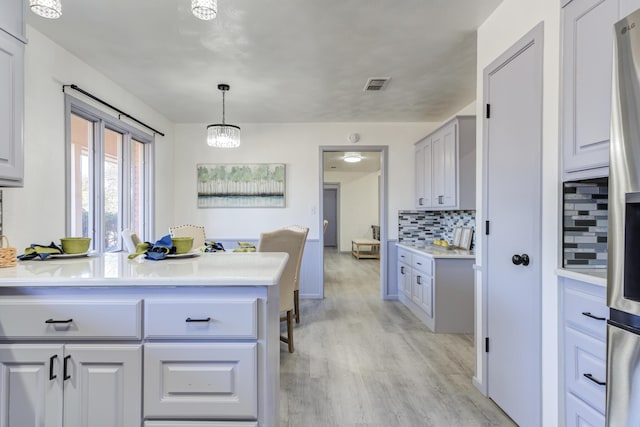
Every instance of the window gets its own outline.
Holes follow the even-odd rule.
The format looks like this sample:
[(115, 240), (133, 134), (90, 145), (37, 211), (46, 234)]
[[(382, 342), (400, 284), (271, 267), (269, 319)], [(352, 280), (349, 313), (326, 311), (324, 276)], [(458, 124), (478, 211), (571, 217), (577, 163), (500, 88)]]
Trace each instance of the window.
[(67, 236), (92, 237), (92, 249), (101, 252), (111, 252), (123, 250), (123, 243), (119, 231), (129, 228), (144, 240), (148, 240), (153, 228), (152, 195), (152, 160), (153, 137), (69, 95), (65, 95), (67, 123), (68, 159), (67, 193), (68, 197)]

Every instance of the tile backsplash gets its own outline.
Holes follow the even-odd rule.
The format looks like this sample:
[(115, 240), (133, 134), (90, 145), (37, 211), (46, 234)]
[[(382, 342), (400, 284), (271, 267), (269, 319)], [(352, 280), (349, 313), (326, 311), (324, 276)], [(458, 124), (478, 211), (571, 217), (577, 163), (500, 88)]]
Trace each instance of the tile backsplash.
[[(398, 242), (413, 244), (418, 246), (430, 244), (434, 239), (444, 239), (450, 242), (453, 240), (453, 229), (458, 226), (475, 227), (475, 211), (399, 211), (398, 216), (398, 223), (399, 227), (398, 236)], [(475, 232), (472, 243), (472, 249), (475, 242)]]
[(578, 268), (607, 268), (608, 179), (601, 178), (583, 181), (564, 183), (563, 200), (564, 205), (563, 224), (563, 266)]

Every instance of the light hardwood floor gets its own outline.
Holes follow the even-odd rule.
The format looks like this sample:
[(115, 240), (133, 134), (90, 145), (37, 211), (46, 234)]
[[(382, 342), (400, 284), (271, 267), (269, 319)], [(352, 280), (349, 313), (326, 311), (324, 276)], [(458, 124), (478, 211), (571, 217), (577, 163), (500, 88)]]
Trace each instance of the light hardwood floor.
[(474, 362), (472, 337), (468, 335), (433, 334), (407, 309), (398, 301), (381, 301), (379, 287), (379, 260), (371, 259), (356, 260), (352, 255), (328, 250), (325, 254), (325, 300), (301, 300), (301, 323), (294, 328), (295, 352), (290, 354), (281, 346), (281, 427), (304, 427), (353, 426), (361, 427), (484, 426), (515, 426), (492, 401), (484, 397), (472, 384)]

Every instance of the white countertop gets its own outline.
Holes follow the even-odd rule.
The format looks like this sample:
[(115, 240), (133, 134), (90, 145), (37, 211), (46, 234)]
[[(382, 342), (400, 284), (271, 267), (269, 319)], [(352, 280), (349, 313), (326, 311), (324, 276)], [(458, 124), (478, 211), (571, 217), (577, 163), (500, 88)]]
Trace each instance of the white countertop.
[(459, 249), (451, 249), (434, 245), (419, 246), (403, 243), (397, 243), (397, 247), (403, 248), (422, 255), (426, 255), (438, 259), (475, 259), (475, 252)]
[(288, 258), (287, 253), (204, 253), (197, 257), (185, 258), (174, 258), (157, 261), (146, 260), (142, 255), (133, 260), (129, 260), (126, 253), (109, 253), (101, 256), (88, 256), (76, 258), (61, 258), (41, 260), (18, 261), (17, 267), (0, 268), (0, 287), (51, 286), (152, 286), (156, 285), (171, 286), (270, 286), (278, 284)]
[(607, 286), (607, 269), (600, 269), (570, 268), (572, 269), (564, 268), (560, 268), (556, 271), (558, 276), (572, 279), (588, 283), (605, 287)]

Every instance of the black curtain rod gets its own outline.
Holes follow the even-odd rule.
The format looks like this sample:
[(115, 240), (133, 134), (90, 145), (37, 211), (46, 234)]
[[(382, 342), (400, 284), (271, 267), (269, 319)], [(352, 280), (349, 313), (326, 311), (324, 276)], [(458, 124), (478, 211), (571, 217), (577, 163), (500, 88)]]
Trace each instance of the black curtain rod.
[(151, 130), (155, 133), (164, 137), (165, 134), (142, 122), (119, 109), (101, 99), (86, 91), (80, 88), (74, 84), (69, 85), (63, 85), (62, 88), (63, 92), (65, 92), (65, 88), (68, 87), (87, 96), (88, 97), (104, 105), (113, 110), (144, 127)]

